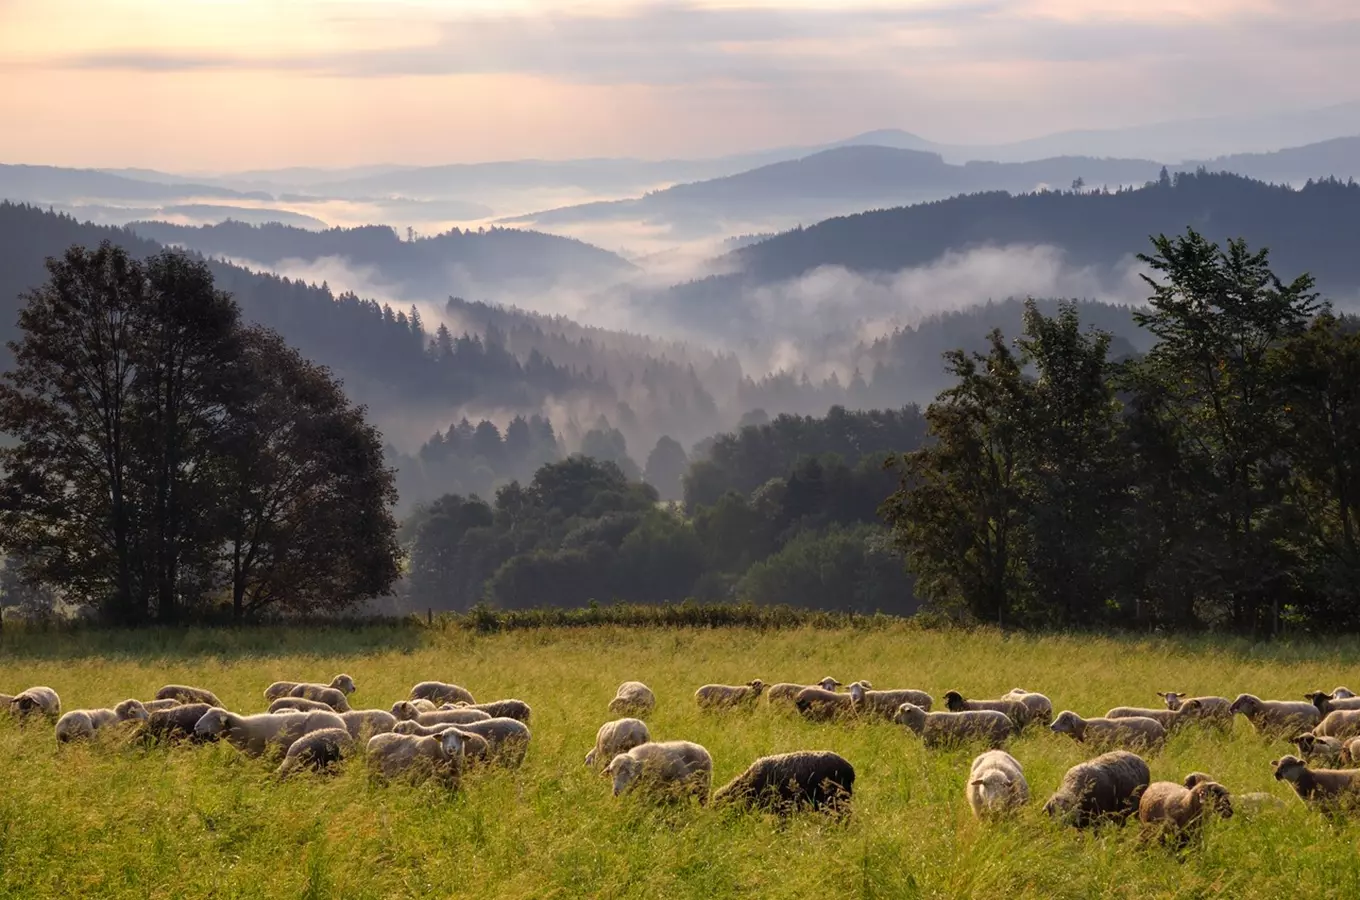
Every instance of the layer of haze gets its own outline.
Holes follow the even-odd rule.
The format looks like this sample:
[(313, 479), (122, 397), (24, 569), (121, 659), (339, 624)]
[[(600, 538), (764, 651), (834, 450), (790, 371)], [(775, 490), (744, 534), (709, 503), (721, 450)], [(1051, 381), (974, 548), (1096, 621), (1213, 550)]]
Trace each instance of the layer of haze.
[(873, 128), (902, 127), (941, 142), (972, 143), (1014, 140), (1074, 127), (1092, 128), (1320, 105), (1346, 100), (1360, 73), (1360, 5), (1342, 0), (923, 0), (902, 2), (782, 0), (723, 2), (631, 0), (424, 0), (0, 0), (0, 160), (83, 166), (144, 166), (206, 172), (295, 165), (334, 166), (381, 162), (420, 164), (498, 159), (629, 155), (654, 158), (713, 155), (776, 145), (818, 143)]

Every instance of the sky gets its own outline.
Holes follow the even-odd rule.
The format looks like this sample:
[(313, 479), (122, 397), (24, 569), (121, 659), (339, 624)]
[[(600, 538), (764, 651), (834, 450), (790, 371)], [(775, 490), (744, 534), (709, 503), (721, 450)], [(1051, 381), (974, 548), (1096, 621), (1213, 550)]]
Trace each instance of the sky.
[(1360, 94), (1360, 2), (1345, 0), (717, 0), (0, 0), (0, 162), (87, 166), (142, 166), (193, 172), (384, 163), (428, 164), (503, 159), (617, 156), (692, 157), (833, 140), (876, 128), (898, 127), (943, 143), (985, 143), (1020, 139), (1072, 128), (1098, 128), (1350, 102)]

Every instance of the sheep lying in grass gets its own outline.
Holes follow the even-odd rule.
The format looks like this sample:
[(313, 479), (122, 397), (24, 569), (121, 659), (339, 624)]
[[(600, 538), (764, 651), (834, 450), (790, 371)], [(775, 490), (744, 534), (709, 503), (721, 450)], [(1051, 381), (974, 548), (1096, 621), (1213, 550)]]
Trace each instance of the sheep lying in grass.
[(594, 747), (585, 756), (585, 766), (593, 768), (603, 768), (615, 757), (651, 740), (649, 730), (644, 722), (636, 718), (624, 718), (604, 723), (598, 730)]
[(1325, 811), (1349, 811), (1355, 809), (1360, 798), (1360, 769), (1311, 769), (1298, 757), (1289, 755), (1271, 762), (1275, 779), (1289, 782), (1299, 797), (1310, 806)]
[(983, 710), (959, 712), (927, 712), (920, 707), (910, 703), (902, 703), (892, 720), (896, 723), (904, 725), (922, 737), (923, 744), (927, 749), (967, 743), (981, 742), (993, 749), (998, 749), (1011, 737), (1014, 729), (1010, 719), (1003, 713), (992, 710)]
[(904, 689), (878, 691), (871, 689), (867, 682), (859, 681), (849, 685), (849, 692), (855, 711), (858, 715), (889, 720), (893, 720), (899, 708), (904, 704), (909, 704), (929, 712), (933, 704), (933, 698), (923, 691)]
[(351, 708), (348, 703), (347, 695), (339, 689), (321, 685), (311, 684), (299, 684), (292, 689), (289, 696), (297, 698), (303, 698), (324, 703), (336, 712), (348, 712)]
[(468, 709), (479, 710), (486, 713), (490, 718), (512, 718), (528, 724), (532, 711), (530, 705), (518, 699), (506, 699), (486, 703), (470, 704), (461, 701), (454, 704), (444, 704), (440, 708), (444, 710), (451, 709)]
[(847, 813), (853, 790), (855, 772), (853, 766), (841, 756), (831, 751), (799, 751), (758, 758), (742, 773), (713, 794), (713, 805), (732, 805), (744, 808), (754, 807), (784, 814), (804, 807)]
[(829, 692), (834, 692), (837, 687), (841, 686), (840, 682), (834, 678), (828, 676), (813, 685), (789, 683), (777, 683), (767, 688), (765, 692), (769, 704), (773, 705), (780, 704), (791, 706), (796, 704), (798, 694), (809, 687), (816, 687)]
[(154, 740), (173, 741), (186, 739), (196, 742), (206, 740), (207, 736), (196, 735), (195, 726), (210, 710), (218, 708), (206, 703), (193, 703), (191, 704), (177, 704), (167, 709), (151, 711), (143, 729), (145, 736)]
[(1230, 706), (1231, 713), (1244, 715), (1260, 735), (1268, 737), (1280, 737), (1314, 729), (1322, 719), (1317, 707), (1308, 702), (1263, 700), (1251, 694), (1240, 694)]
[(369, 740), (366, 750), (368, 767), (375, 777), (381, 780), (401, 779), (413, 783), (418, 783), (434, 778), (452, 790), (459, 785), (464, 766), (465, 754), (465, 738), (457, 729), (449, 728), (438, 734), (424, 737), (391, 733), (379, 734)]
[(112, 709), (75, 710), (66, 713), (56, 722), (55, 735), (57, 742), (62, 743), (76, 740), (93, 738), (96, 732), (102, 728), (121, 722), (145, 722), (150, 715), (140, 700), (130, 699), (122, 702)]
[(727, 709), (754, 704), (764, 690), (764, 683), (759, 679), (754, 679), (746, 684), (737, 686), (716, 684), (707, 684), (696, 690), (695, 695), (698, 706), (702, 709)]
[(449, 703), (462, 701), (471, 704), (476, 702), (472, 694), (466, 689), (460, 686), (436, 681), (427, 681), (419, 683), (412, 687), (408, 699), (413, 701), (418, 700), (427, 700), (435, 704)]
[(292, 743), (275, 774), (281, 779), (303, 769), (309, 769), (319, 772), (332, 770), (334, 766), (353, 751), (354, 739), (350, 732), (344, 729), (327, 728), (305, 734)]
[[(303, 682), (279, 681), (271, 684), (264, 693), (266, 699), (272, 701), (282, 697), (293, 696), (306, 696), (308, 695), (294, 693), (295, 689), (310, 684)], [(326, 685), (311, 685), (317, 687), (328, 687), (340, 691), (347, 696), (355, 692), (357, 687), (352, 677), (347, 674), (338, 674)]]
[(1029, 789), (1020, 763), (1010, 754), (1000, 750), (991, 750), (979, 755), (973, 760), (965, 794), (975, 817), (979, 819), (997, 818), (1023, 806), (1029, 801)]
[(34, 686), (10, 698), (8, 706), (11, 715), (23, 721), (34, 715), (42, 715), (54, 721), (61, 716), (61, 703), (58, 695), (52, 688), (45, 686)]
[(1360, 710), (1352, 710), (1342, 709), (1329, 712), (1312, 730), (1314, 735), (1338, 738), (1347, 738), (1360, 735)]
[(376, 709), (352, 710), (339, 715), (344, 722), (349, 733), (354, 740), (365, 740), (374, 735), (392, 731), (397, 721), (395, 717), (388, 711)]
[(1011, 719), (1017, 733), (1023, 730), (1031, 721), (1033, 713), (1030, 707), (1018, 700), (1010, 699), (984, 700), (972, 700), (964, 698), (961, 693), (955, 690), (950, 690), (943, 696), (947, 711), (958, 712), (973, 710), (993, 710), (1001, 712)]
[(214, 707), (195, 724), (195, 734), (202, 738), (224, 738), (233, 746), (250, 756), (261, 756), (273, 745), (285, 751), (304, 734), (328, 728), (346, 729), (345, 722), (336, 712), (289, 712), (243, 716)]
[(653, 799), (680, 799), (695, 796), (701, 805), (707, 802), (712, 772), (712, 759), (707, 750), (698, 744), (686, 741), (646, 742), (614, 757), (603, 773), (612, 779), (614, 797), (629, 792), (643, 793)]
[(1304, 698), (1315, 706), (1324, 718), (1330, 713), (1337, 710), (1360, 710), (1360, 698), (1344, 698), (1320, 691), (1314, 691), (1304, 695)]
[(1151, 783), (1141, 794), (1138, 807), (1138, 817), (1147, 833), (1158, 833), (1162, 840), (1182, 844), (1199, 835), (1206, 812), (1225, 818), (1232, 818), (1233, 808), (1228, 790), (1222, 785), (1210, 780), (1197, 779), (1195, 784), (1188, 788), (1176, 783), (1163, 781)]
[(1166, 731), (1159, 721), (1145, 717), (1101, 718), (1084, 719), (1072, 711), (1064, 711), (1050, 724), (1050, 730), (1055, 733), (1068, 734), (1080, 743), (1088, 744), (1096, 749), (1116, 748), (1130, 750), (1159, 750), (1165, 743)]
[(793, 703), (800, 714), (811, 721), (826, 722), (853, 716), (855, 712), (853, 701), (849, 694), (838, 693), (816, 686), (810, 686), (798, 692)]
[(320, 701), (297, 697), (286, 696), (273, 701), (268, 708), (268, 713), (275, 713), (287, 711), (334, 711), (332, 707)]
[(609, 703), (609, 711), (617, 715), (641, 718), (645, 718), (654, 711), (656, 703), (655, 697), (651, 689), (642, 682), (628, 681), (620, 684), (613, 699)]
[(1137, 810), (1141, 794), (1151, 782), (1149, 769), (1145, 761), (1133, 753), (1116, 750), (1071, 767), (1066, 773), (1059, 788), (1045, 804), (1044, 809), (1050, 816), (1067, 822), (1080, 829), (1109, 821), (1121, 823)]
[(1207, 726), (1231, 731), (1234, 714), (1231, 709), (1232, 702), (1226, 698), (1217, 696), (1189, 697), (1186, 693), (1172, 692), (1156, 692), (1164, 701), (1169, 710), (1180, 710), (1183, 704), (1191, 700), (1197, 701), (1199, 705), (1201, 723)]
[(213, 707), (220, 707), (224, 706), (214, 693), (206, 689), (185, 685), (169, 684), (160, 688), (155, 695), (155, 700), (174, 700), (181, 704), (205, 703)]
[(1017, 700), (1025, 704), (1032, 711), (1031, 720), (1041, 722), (1051, 721), (1053, 714), (1053, 706), (1048, 697), (1040, 693), (1032, 692), (1016, 687), (1000, 698), (1006, 700)]
[(1193, 698), (1184, 701), (1175, 709), (1158, 709), (1131, 707), (1114, 707), (1105, 714), (1105, 719), (1136, 718), (1152, 719), (1162, 725), (1168, 734), (1187, 724), (1200, 721), (1203, 709), (1199, 701)]
[(480, 736), (486, 740), (490, 746), (490, 761), (509, 768), (518, 768), (522, 763), (531, 739), (531, 731), (522, 721), (505, 717), (500, 717), (455, 725), (459, 731)]
[(1301, 757), (1308, 763), (1317, 763), (1324, 766), (1328, 766), (1341, 762), (1343, 757), (1344, 749), (1343, 739), (1306, 732), (1289, 739), (1297, 748)]

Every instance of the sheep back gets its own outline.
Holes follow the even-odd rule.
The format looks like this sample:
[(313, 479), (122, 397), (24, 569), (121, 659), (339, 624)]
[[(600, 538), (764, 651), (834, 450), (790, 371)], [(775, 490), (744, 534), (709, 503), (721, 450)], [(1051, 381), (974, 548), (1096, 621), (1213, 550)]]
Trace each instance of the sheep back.
[(427, 700), (437, 705), (448, 702), (465, 702), (471, 704), (476, 702), (470, 691), (458, 685), (434, 681), (426, 681), (419, 683), (412, 687), (408, 699), (413, 700)]
[(731, 804), (742, 807), (755, 807), (783, 814), (804, 807), (842, 812), (847, 810), (853, 791), (855, 772), (853, 766), (840, 755), (831, 751), (799, 751), (758, 758), (742, 773), (718, 790), (712, 798), (715, 805)]
[(1136, 755), (1123, 750), (1116, 750), (1071, 767), (1065, 774), (1060, 786), (1045, 805), (1045, 810), (1049, 815), (1066, 819), (1079, 829), (1107, 821), (1122, 822), (1137, 809), (1141, 793), (1151, 782), (1149, 769), (1145, 761)]
[(347, 729), (325, 728), (304, 734), (290, 745), (276, 773), (280, 779), (303, 769), (310, 769), (314, 771), (326, 771), (331, 769), (353, 750), (355, 741)]

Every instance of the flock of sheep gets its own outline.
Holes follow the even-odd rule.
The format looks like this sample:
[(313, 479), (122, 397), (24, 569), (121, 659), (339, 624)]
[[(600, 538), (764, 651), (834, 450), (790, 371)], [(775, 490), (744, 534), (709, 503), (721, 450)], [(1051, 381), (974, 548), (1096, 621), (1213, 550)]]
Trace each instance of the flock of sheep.
[[(876, 690), (865, 680), (847, 686), (828, 676), (816, 685), (789, 684), (704, 685), (694, 694), (699, 708), (716, 712), (753, 706), (761, 698), (817, 722), (875, 719), (894, 722), (919, 735), (927, 748), (974, 744), (989, 748), (974, 759), (964, 792), (974, 814), (981, 819), (1005, 815), (1030, 802), (1022, 764), (1001, 748), (1010, 738), (1038, 721), (1101, 754), (1069, 769), (1043, 809), (1078, 828), (1137, 816), (1145, 825), (1181, 842), (1194, 835), (1208, 813), (1229, 817), (1234, 809), (1280, 802), (1267, 793), (1233, 796), (1206, 773), (1192, 772), (1180, 783), (1151, 781), (1148, 765), (1138, 754), (1160, 750), (1170, 732), (1183, 727), (1230, 729), (1235, 715), (1241, 714), (1264, 736), (1289, 739), (1300, 751), (1271, 762), (1276, 779), (1288, 781), (1303, 801), (1326, 812), (1353, 807), (1360, 798), (1360, 768), (1312, 768), (1310, 764), (1360, 765), (1360, 698), (1343, 688), (1307, 694), (1304, 701), (1263, 700), (1246, 693), (1234, 699), (1160, 692), (1166, 708), (1117, 707), (1094, 719), (1055, 710), (1047, 696), (1017, 688), (997, 700), (968, 699), (952, 689), (944, 695), (946, 711), (932, 711), (933, 697), (920, 690)], [(268, 711), (248, 716), (227, 711), (210, 690), (182, 685), (165, 685), (151, 701), (126, 700), (111, 708), (62, 711), (59, 696), (49, 687), (33, 687), (15, 695), (0, 694), (0, 703), (22, 722), (44, 717), (53, 722), (58, 743), (86, 739), (119, 723), (131, 723), (134, 735), (146, 740), (225, 741), (252, 757), (282, 751), (279, 778), (303, 769), (328, 771), (363, 744), (370, 773), (381, 780), (439, 781), (456, 788), (466, 767), (479, 764), (519, 767), (529, 746), (531, 707), (517, 698), (478, 704), (467, 688), (435, 681), (421, 682), (390, 709), (351, 709), (347, 698), (357, 690), (353, 678), (342, 673), (326, 685), (277, 681), (264, 691)], [(704, 746), (684, 740), (653, 741), (645, 720), (656, 707), (655, 695), (645, 684), (623, 683), (607, 707), (617, 718), (602, 725), (584, 763), (612, 780), (614, 795), (637, 791), (658, 798), (710, 800), (713, 760)], [(712, 802), (784, 812), (803, 807), (846, 813), (856, 775), (850, 762), (832, 751), (802, 751), (761, 757), (728, 784), (711, 793)]]

